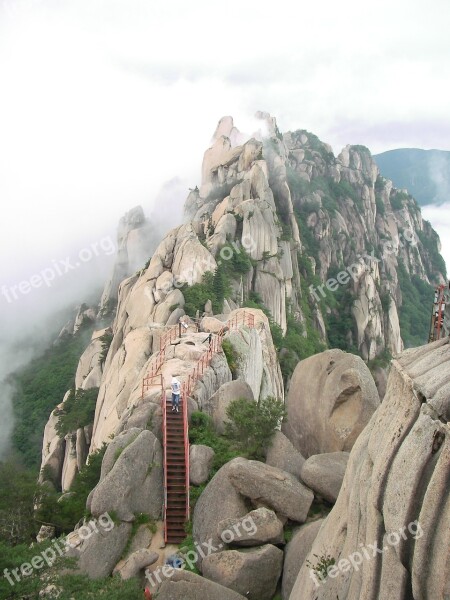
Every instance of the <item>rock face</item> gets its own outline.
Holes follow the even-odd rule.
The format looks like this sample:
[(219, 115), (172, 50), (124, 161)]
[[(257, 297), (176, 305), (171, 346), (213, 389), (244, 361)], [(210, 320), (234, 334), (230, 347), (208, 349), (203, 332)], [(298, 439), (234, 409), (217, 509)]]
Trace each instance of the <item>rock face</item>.
[(201, 485), (207, 481), (212, 467), (215, 454), (214, 450), (208, 446), (202, 445), (191, 445), (189, 457), (190, 465), (189, 473), (191, 485)]
[(226, 411), (231, 402), (238, 399), (243, 398), (251, 402), (255, 401), (254, 400), (253, 392), (247, 382), (239, 379), (223, 384), (216, 393), (211, 396), (208, 401), (203, 404), (202, 409), (212, 417), (215, 430), (222, 435), (225, 431), (225, 424), (228, 420)]
[(300, 479), (301, 470), (305, 460), (298, 450), (297, 451), (287, 437), (280, 431), (276, 431), (273, 437), (266, 456), (266, 464), (276, 467), (293, 475)]
[(232, 590), (207, 579), (190, 572), (178, 569), (175, 569), (171, 577), (163, 581), (157, 593), (158, 600), (197, 600), (202, 598), (206, 600), (242, 600), (246, 597)]
[[(450, 347), (448, 338), (404, 353), (392, 362), (385, 399), (353, 447), (338, 500), (319, 532), (308, 558), (314, 565), (317, 559), (313, 556), (327, 554), (335, 558), (338, 569), (322, 583), (314, 583), (307, 566), (303, 565), (290, 596), (290, 600), (333, 600), (337, 597), (349, 600), (390, 600), (444, 598), (448, 597), (450, 582), (449, 558), (450, 532), (448, 525), (450, 518), (449, 482), (450, 436), (448, 424), (450, 417)], [(352, 557), (358, 568), (352, 568), (340, 560)], [(373, 552), (375, 545), (384, 552)]]
[[(284, 386), (277, 355), (274, 345), (267, 316), (261, 310), (245, 309), (254, 315), (255, 325), (254, 329), (242, 328), (237, 331), (231, 331), (226, 337), (233, 347), (238, 356), (235, 372), (235, 378), (240, 379), (248, 383), (256, 400), (270, 396), (280, 399), (284, 399)], [(236, 312), (232, 311), (227, 319), (232, 319)]]
[[(218, 535), (218, 526), (220, 521), (230, 518), (231, 519), (244, 517), (248, 512), (247, 504), (241, 495), (232, 484), (229, 477), (231, 472), (235, 465), (239, 466), (241, 459), (236, 458), (223, 466), (216, 474), (208, 484), (196, 503), (193, 516), (193, 534), (195, 541), (199, 544), (210, 541), (215, 547), (226, 546)], [(197, 567), (201, 569), (202, 558), (200, 555)], [(220, 506), (220, 510), (213, 509)]]
[(301, 480), (316, 493), (333, 504), (338, 497), (344, 476), (349, 456), (348, 452), (337, 452), (335, 453), (328, 453), (312, 456), (306, 460), (301, 471)]
[(95, 517), (109, 511), (115, 511), (117, 517), (123, 521), (133, 521), (135, 514), (144, 513), (155, 519), (160, 518), (163, 499), (162, 466), (163, 461), (161, 444), (151, 431), (143, 430), (122, 449), (118, 447), (115, 455), (116, 461), (92, 492), (89, 501), (90, 510)]
[(283, 570), (282, 589), (282, 600), (289, 600), (290, 595), (298, 574), (303, 563), (310, 551), (316, 537), (323, 522), (323, 518), (322, 519), (306, 524), (296, 530), (291, 540), (287, 545), (285, 549), (285, 554)]
[(284, 542), (283, 525), (274, 512), (264, 507), (262, 507), (250, 512), (241, 519), (225, 519), (219, 523), (217, 533), (222, 540), (228, 541), (236, 546), (257, 546), (268, 543), (275, 544), (279, 544)]
[(75, 549), (70, 551), (69, 555), (78, 558), (78, 568), (92, 579), (108, 577), (120, 558), (129, 538), (131, 531), (131, 524), (127, 523), (119, 523), (107, 531), (100, 527), (98, 531), (85, 540)]
[(203, 562), (203, 576), (236, 591), (250, 600), (271, 600), (275, 592), (278, 580), (281, 573), (283, 558), (283, 552), (274, 546), (269, 544), (258, 548), (244, 551), (230, 550), (208, 555)]
[(113, 573), (118, 573), (123, 580), (127, 580), (138, 575), (140, 571), (151, 565), (157, 561), (159, 557), (159, 555), (146, 549), (141, 549), (134, 552), (128, 557), (123, 562), (120, 566), (115, 568)]
[(157, 235), (145, 217), (142, 207), (137, 206), (125, 214), (119, 222), (117, 237), (117, 250), (115, 263), (111, 277), (105, 285), (100, 304), (100, 316), (107, 316), (117, 304), (117, 293), (121, 282), (137, 270), (142, 268), (150, 257), (156, 246)]
[(305, 521), (313, 499), (313, 493), (290, 474), (256, 461), (239, 458), (229, 463), (229, 479), (238, 492), (250, 500), (257, 506), (267, 506), (271, 508), (279, 515), (301, 523)]
[(283, 425), (282, 430), (292, 443), (306, 458), (313, 455), (328, 452), (347, 451), (351, 449), (355, 441), (368, 422), (379, 404), (379, 395), (369, 370), (360, 357), (335, 349), (315, 355), (300, 362), (294, 371), (287, 400), (287, 423)]

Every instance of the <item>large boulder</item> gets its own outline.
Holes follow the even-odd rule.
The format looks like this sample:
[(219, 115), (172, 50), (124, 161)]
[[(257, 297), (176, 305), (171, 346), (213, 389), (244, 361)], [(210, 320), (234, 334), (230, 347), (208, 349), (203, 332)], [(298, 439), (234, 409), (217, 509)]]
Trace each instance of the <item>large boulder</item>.
[(218, 433), (223, 434), (225, 430), (225, 424), (228, 420), (226, 411), (231, 402), (236, 399), (243, 398), (249, 401), (254, 401), (253, 393), (249, 385), (240, 379), (224, 383), (202, 406), (203, 411), (210, 415), (213, 420), (214, 427)]
[(283, 560), (283, 552), (275, 546), (269, 544), (249, 550), (228, 550), (208, 555), (203, 562), (203, 572), (204, 576), (226, 587), (234, 590), (250, 600), (271, 600), (275, 592), (281, 572)]
[(129, 557), (122, 561), (115, 567), (114, 572), (119, 574), (123, 580), (127, 580), (138, 575), (142, 570), (156, 562), (159, 558), (158, 554), (147, 549), (141, 549), (132, 553)]
[(218, 534), (221, 539), (237, 546), (257, 546), (268, 543), (276, 544), (284, 543), (283, 524), (274, 512), (264, 507), (262, 507), (248, 513), (245, 517), (238, 519), (225, 519), (221, 521), (218, 526)]
[(212, 467), (215, 454), (214, 450), (210, 447), (205, 445), (191, 445), (189, 454), (190, 470), (189, 469), (190, 483), (193, 485), (200, 485), (204, 483), (208, 480)]
[[(269, 396), (284, 400), (284, 386), (276, 350), (272, 338), (268, 318), (261, 310), (253, 309), (245, 309), (246, 313), (253, 315), (255, 328), (243, 328), (231, 331), (227, 334), (225, 339), (229, 340), (238, 356), (235, 373), (237, 379), (241, 379), (249, 384), (252, 390), (255, 400)], [(243, 308), (230, 312), (229, 321), (243, 313)]]
[[(126, 521), (133, 521), (136, 513), (144, 513), (155, 519), (160, 517), (163, 498), (162, 467), (163, 460), (161, 444), (151, 431), (144, 430), (135, 437), (130, 440), (128, 445), (124, 447), (117, 446), (114, 465), (110, 466), (108, 453), (108, 472), (94, 489), (89, 498), (89, 506), (94, 517), (106, 512), (114, 511), (119, 519)], [(125, 434), (122, 439), (127, 439)]]
[(282, 600), (289, 600), (290, 595), (296, 579), (302, 565), (306, 557), (309, 553), (320, 528), (323, 522), (323, 518), (304, 525), (296, 530), (291, 540), (287, 545), (284, 552), (284, 559), (282, 585)]
[(158, 590), (157, 595), (158, 600), (243, 600), (245, 597), (232, 590), (191, 572), (179, 569), (169, 570), (170, 576), (163, 581)]
[[(193, 534), (195, 541), (199, 544), (210, 542), (217, 548), (224, 548), (226, 546), (218, 535), (218, 525), (221, 520), (228, 518), (239, 518), (245, 516), (248, 512), (247, 505), (243, 497), (230, 482), (229, 475), (236, 464), (239, 464), (242, 459), (236, 458), (223, 466), (215, 475), (208, 484), (196, 503), (193, 516)], [(197, 567), (201, 569), (202, 557), (199, 556)]]
[(281, 429), (305, 458), (316, 454), (351, 450), (355, 441), (380, 403), (375, 383), (367, 366), (360, 357), (334, 348), (301, 361), (297, 366), (292, 377), (286, 404), (287, 412), (287, 420)]
[[(447, 423), (450, 419), (450, 346), (448, 338), (419, 348), (407, 350), (392, 361), (386, 396), (370, 422), (359, 437), (351, 451), (343, 483), (336, 503), (320, 530), (307, 558), (313, 565), (324, 552), (337, 560), (337, 568), (324, 582), (314, 581), (305, 560), (294, 586), (289, 600), (334, 600), (338, 597), (353, 600), (364, 598), (386, 600), (446, 598), (450, 588), (449, 549), (450, 545), (450, 500), (449, 495), (450, 431)], [(348, 566), (351, 556), (357, 567)]]
[(266, 464), (276, 467), (293, 475), (300, 479), (300, 475), (305, 459), (297, 449), (292, 444), (288, 438), (280, 431), (276, 431), (271, 441), (266, 454)]
[(336, 452), (314, 455), (307, 459), (303, 465), (301, 473), (301, 479), (308, 487), (328, 501), (334, 503), (338, 496), (341, 487), (349, 457), (349, 453), (345, 452)]
[(276, 468), (257, 461), (238, 458), (229, 463), (229, 479), (238, 492), (252, 501), (254, 505), (270, 507), (280, 516), (302, 523), (306, 520), (308, 512), (314, 498), (314, 494), (293, 476)]
[(216, 334), (220, 332), (224, 327), (224, 323), (218, 319), (214, 317), (204, 317), (200, 323), (200, 329), (205, 332), (210, 333)]
[(94, 532), (75, 549), (70, 550), (69, 556), (78, 558), (78, 567), (81, 571), (93, 579), (106, 577), (110, 575), (121, 556), (127, 544), (131, 531), (132, 527), (130, 523), (120, 523), (115, 525), (109, 530), (99, 527), (98, 532)]

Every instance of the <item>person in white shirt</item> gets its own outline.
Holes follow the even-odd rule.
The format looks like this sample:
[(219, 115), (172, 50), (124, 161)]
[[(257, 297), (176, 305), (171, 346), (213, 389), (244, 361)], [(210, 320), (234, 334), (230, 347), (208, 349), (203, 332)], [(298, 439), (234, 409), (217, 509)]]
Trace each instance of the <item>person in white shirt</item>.
[(172, 411), (174, 411), (179, 412), (179, 408), (180, 396), (181, 386), (180, 382), (177, 378), (176, 375), (172, 375), (171, 385), (172, 395)]

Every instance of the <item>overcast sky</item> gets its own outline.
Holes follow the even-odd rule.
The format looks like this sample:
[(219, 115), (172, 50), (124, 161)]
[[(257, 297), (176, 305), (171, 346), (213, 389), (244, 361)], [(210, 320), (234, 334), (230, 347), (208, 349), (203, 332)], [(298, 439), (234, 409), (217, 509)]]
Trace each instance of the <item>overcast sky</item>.
[(432, 4), (417, 0), (364, 3), (354, 0), (343, 2), (291, 2), (231, 1), (71, 0), (0, 0), (0, 198), (2, 209), (2, 232), (0, 238), (0, 283), (14, 283), (114, 231), (121, 214), (138, 203), (148, 211), (162, 184), (178, 177), (186, 188), (200, 183), (201, 158), (220, 116), (231, 113), (242, 130), (252, 131), (252, 116), (256, 110), (265, 110), (276, 116), (281, 130), (307, 128), (339, 151), (346, 143), (365, 144), (375, 153), (398, 147), (450, 149), (449, 0), (435, 0)]

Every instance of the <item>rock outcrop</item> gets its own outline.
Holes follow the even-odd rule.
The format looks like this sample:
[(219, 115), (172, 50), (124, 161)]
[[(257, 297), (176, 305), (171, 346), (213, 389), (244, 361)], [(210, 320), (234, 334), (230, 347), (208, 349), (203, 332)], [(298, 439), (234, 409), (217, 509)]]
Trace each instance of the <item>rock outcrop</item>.
[(121, 521), (133, 521), (136, 514), (147, 514), (154, 519), (158, 519), (161, 515), (161, 509), (163, 501), (163, 460), (161, 444), (151, 431), (144, 430), (135, 434), (125, 447), (116, 449), (115, 462), (110, 469), (101, 479), (90, 495), (88, 506), (94, 517), (113, 510)]
[(242, 600), (246, 597), (226, 587), (190, 572), (178, 569), (175, 569), (170, 578), (164, 580), (158, 590), (158, 600), (197, 600), (200, 598), (211, 600)]
[(250, 402), (254, 402), (254, 396), (252, 390), (249, 385), (245, 380), (238, 379), (233, 381), (228, 382), (222, 385), (216, 393), (211, 396), (202, 406), (202, 410), (212, 417), (215, 430), (220, 434), (224, 434), (228, 418), (226, 412), (228, 407), (232, 401), (239, 399), (245, 399)]
[(312, 456), (306, 460), (302, 467), (301, 474), (301, 480), (311, 489), (317, 494), (329, 502), (334, 503), (338, 496), (345, 473), (349, 455), (347, 452), (336, 452), (316, 455)]
[(219, 523), (217, 532), (220, 538), (226, 541), (230, 540), (234, 546), (259, 546), (267, 543), (274, 544), (280, 544), (284, 542), (283, 529), (283, 524), (273, 510), (262, 507), (250, 512), (241, 519), (225, 519)]
[(296, 530), (292, 538), (285, 548), (284, 559), (282, 585), (282, 600), (289, 600), (291, 592), (303, 563), (310, 551), (316, 537), (323, 522), (321, 519), (304, 525)]
[(305, 459), (297, 449), (293, 445), (287, 437), (280, 431), (276, 431), (270, 443), (266, 456), (266, 464), (275, 467), (294, 475), (300, 480), (301, 470), (305, 460)]
[[(244, 498), (235, 488), (232, 484), (229, 477), (234, 465), (239, 465), (242, 459), (236, 458), (222, 467), (210, 481), (196, 503), (193, 515), (193, 535), (196, 542), (200, 545), (205, 542), (211, 542), (214, 547), (226, 548), (226, 545), (218, 534), (218, 527), (220, 522), (225, 519), (238, 519), (245, 516), (248, 512), (247, 505)], [(201, 569), (202, 558), (200, 555), (197, 567)], [(212, 507), (220, 507), (219, 511)]]
[(379, 405), (379, 396), (373, 379), (369, 370), (360, 357), (336, 349), (329, 350), (301, 361), (294, 371), (286, 404), (287, 412), (287, 421), (281, 429), (305, 458), (317, 454), (329, 452), (349, 451)]
[(250, 600), (271, 600), (275, 592), (278, 580), (281, 573), (283, 557), (283, 552), (275, 546), (268, 544), (258, 548), (244, 551), (230, 550), (215, 553), (206, 557), (203, 562), (203, 576), (239, 593)]
[(116, 259), (111, 277), (106, 284), (101, 298), (99, 314), (102, 318), (111, 315), (117, 304), (117, 295), (119, 287), (122, 281), (144, 266), (151, 256), (155, 248), (158, 239), (157, 234), (145, 217), (142, 207), (138, 206), (128, 212), (120, 219), (117, 236), (117, 244)]
[(448, 423), (450, 419), (450, 347), (448, 338), (423, 347), (405, 351), (392, 364), (385, 398), (356, 442), (351, 452), (343, 484), (337, 502), (320, 530), (308, 558), (312, 565), (317, 563), (315, 556), (330, 555), (338, 567), (322, 582), (318, 576), (315, 581), (305, 563), (302, 567), (290, 596), (291, 600), (335, 600), (336, 596), (348, 600), (407, 600), (424, 600), (447, 597), (450, 589), (450, 529), (449, 471), (450, 457), (450, 433)]
[(239, 458), (229, 463), (229, 480), (239, 493), (250, 500), (257, 506), (267, 506), (273, 509), (278, 515), (300, 523), (305, 521), (313, 499), (313, 493), (290, 474), (265, 464), (257, 461)]
[(190, 447), (189, 460), (190, 464), (189, 475), (191, 484), (197, 486), (203, 484), (208, 480), (214, 460), (215, 453), (213, 449), (208, 446), (202, 445), (196, 445), (192, 444)]

